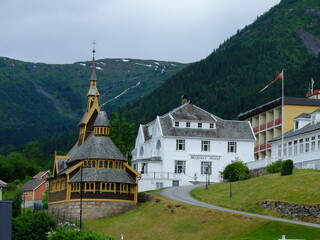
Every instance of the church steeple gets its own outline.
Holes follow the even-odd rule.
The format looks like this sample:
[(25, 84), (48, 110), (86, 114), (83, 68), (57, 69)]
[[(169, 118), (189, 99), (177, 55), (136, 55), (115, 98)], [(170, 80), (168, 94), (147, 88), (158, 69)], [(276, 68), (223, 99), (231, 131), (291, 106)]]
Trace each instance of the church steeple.
[[(79, 124), (80, 130), (78, 142), (78, 145), (81, 145), (91, 133), (94, 129), (93, 125), (98, 114), (100, 110), (99, 103), (98, 105), (99, 92), (97, 86), (96, 68), (95, 65), (95, 50), (93, 45), (93, 52), (92, 50), (93, 55), (92, 66), (90, 80), (90, 86), (87, 95), (88, 98), (86, 111), (83, 116)], [(96, 43), (94, 40), (93, 44), (95, 45)]]
[[(92, 52), (93, 54), (92, 67), (90, 79), (90, 86), (89, 90), (87, 94), (88, 98), (90, 96), (98, 96), (100, 95), (96, 85), (97, 78), (96, 75), (96, 70), (95, 53), (95, 49), (93, 45), (93, 49)], [(94, 40), (93, 44), (95, 45), (96, 43)]]

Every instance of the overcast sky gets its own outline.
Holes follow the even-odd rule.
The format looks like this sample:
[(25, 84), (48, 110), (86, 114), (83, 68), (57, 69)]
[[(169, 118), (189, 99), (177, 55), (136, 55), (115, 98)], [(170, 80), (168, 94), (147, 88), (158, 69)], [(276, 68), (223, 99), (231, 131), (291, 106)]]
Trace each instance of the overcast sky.
[(18, 59), (23, 61), (53, 63), (70, 63), (81, 61), (90, 60), (93, 40), (97, 41), (96, 50), (96, 58), (133, 58), (174, 61), (186, 63), (197, 61), (203, 59), (207, 56), (225, 40), (236, 33), (237, 29), (241, 29), (246, 25), (251, 24), (255, 19), (280, 2), (280, 0), (0, 0), (0, 56)]

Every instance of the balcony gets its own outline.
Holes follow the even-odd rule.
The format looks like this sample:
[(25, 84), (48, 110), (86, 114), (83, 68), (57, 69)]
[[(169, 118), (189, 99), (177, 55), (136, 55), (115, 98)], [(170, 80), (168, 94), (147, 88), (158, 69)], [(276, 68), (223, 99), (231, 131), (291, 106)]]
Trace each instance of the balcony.
[(280, 118), (275, 120), (275, 125), (280, 125), (282, 123), (282, 119)]
[(170, 172), (146, 172), (141, 174), (141, 179), (164, 179), (177, 180), (181, 180), (182, 176), (182, 174), (177, 174)]

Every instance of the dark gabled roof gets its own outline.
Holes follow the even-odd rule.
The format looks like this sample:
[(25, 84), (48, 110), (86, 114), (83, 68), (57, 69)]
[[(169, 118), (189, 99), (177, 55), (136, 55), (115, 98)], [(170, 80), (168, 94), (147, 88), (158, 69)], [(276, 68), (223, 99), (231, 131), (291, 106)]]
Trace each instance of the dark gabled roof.
[[(283, 135), (284, 138), (288, 138), (303, 134), (310, 132), (311, 132), (315, 131), (320, 130), (320, 123), (318, 123), (313, 125), (309, 124), (297, 130), (291, 130), (287, 132)], [(281, 135), (277, 137), (269, 141), (269, 142), (273, 142), (279, 140), (281, 140)], [(319, 134), (320, 132), (319, 133), (316, 134)]]
[(93, 125), (95, 127), (110, 127), (110, 125), (109, 120), (105, 111), (100, 111), (98, 114), (96, 119)]
[[(190, 103), (186, 103), (177, 108), (170, 112), (162, 116), (170, 115), (176, 120), (184, 120), (195, 121), (202, 122), (200, 121), (211, 122), (216, 122), (214, 121), (218, 118), (217, 117), (194, 105)], [(188, 112), (188, 108), (192, 108), (191, 113)]]
[(36, 180), (31, 180), (27, 182), (27, 183), (23, 185), (22, 190), (25, 191), (30, 191), (35, 189), (45, 182), (46, 182), (46, 179), (34, 179)]
[[(82, 181), (85, 182), (111, 182), (121, 183), (136, 184), (134, 180), (130, 177), (128, 173), (122, 170), (116, 169), (100, 169), (88, 168), (84, 168), (82, 174)], [(81, 172), (79, 172), (69, 181), (72, 182), (81, 182)]]
[(126, 160), (122, 153), (120, 151), (112, 141), (109, 137), (103, 136), (96, 136), (92, 132), (89, 137), (85, 140), (85, 142), (81, 145), (80, 146), (76, 145), (72, 148), (68, 154), (70, 158), (67, 162), (68, 164), (72, 162), (77, 160), (94, 159), (107, 159)]
[(205, 129), (183, 128), (176, 128), (172, 126), (171, 120), (168, 116), (164, 118), (160, 118), (160, 122), (162, 130), (164, 136), (187, 137), (215, 138), (218, 139), (226, 139), (249, 140), (255, 140), (254, 135), (252, 131), (249, 123), (245, 121), (244, 122), (240, 121), (229, 121), (217, 119), (216, 125), (216, 129)]
[[(264, 112), (279, 106), (281, 106), (282, 102), (282, 98), (278, 98), (265, 104), (259, 106), (244, 113), (240, 113), (237, 118), (240, 120), (244, 120), (256, 115)], [(297, 98), (291, 97), (285, 97), (284, 100), (284, 105), (293, 105), (312, 106), (319, 106), (320, 108), (320, 99)]]
[(311, 118), (310, 114), (307, 113), (303, 113), (298, 116), (294, 118), (296, 119), (301, 118)]

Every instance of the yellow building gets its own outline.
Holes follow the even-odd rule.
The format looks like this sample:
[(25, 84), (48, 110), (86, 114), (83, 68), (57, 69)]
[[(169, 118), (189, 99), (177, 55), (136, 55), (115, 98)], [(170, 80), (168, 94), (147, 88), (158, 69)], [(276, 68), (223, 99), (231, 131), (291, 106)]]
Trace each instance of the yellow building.
[[(254, 156), (255, 160), (257, 160), (271, 157), (271, 145), (267, 143), (274, 138), (282, 134), (282, 127), (284, 132), (294, 129), (294, 125), (293, 119), (303, 113), (310, 113), (314, 111), (320, 107), (320, 100), (315, 98), (314, 94), (308, 95), (309, 98), (300, 98), (284, 97), (284, 104), (282, 110), (282, 98), (279, 98), (243, 113), (239, 114), (238, 117), (239, 120), (245, 120), (250, 121), (256, 137), (254, 152)], [(284, 111), (283, 114), (283, 120), (282, 117), (282, 111)]]
[(138, 200), (138, 181), (139, 173), (129, 166), (126, 159), (109, 137), (110, 125), (107, 115), (105, 111), (101, 111), (98, 103), (99, 93), (96, 82), (97, 80), (96, 73), (95, 60), (93, 55), (92, 67), (89, 90), (87, 94), (87, 105), (86, 110), (79, 124), (79, 136), (74, 146), (66, 156), (55, 155), (53, 171), (53, 177), (49, 180), (50, 184), (49, 193), (49, 213), (60, 218), (64, 218), (76, 220), (80, 219), (80, 227), (82, 219), (93, 219), (117, 215), (132, 209), (136, 204)]

